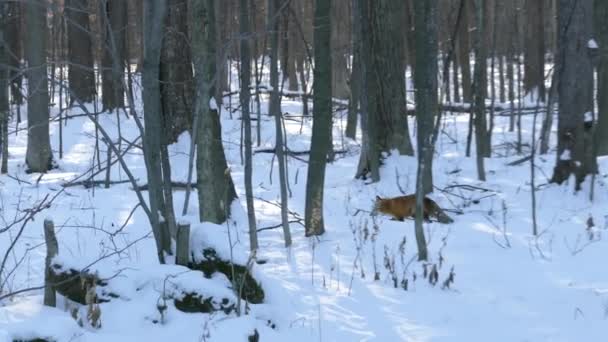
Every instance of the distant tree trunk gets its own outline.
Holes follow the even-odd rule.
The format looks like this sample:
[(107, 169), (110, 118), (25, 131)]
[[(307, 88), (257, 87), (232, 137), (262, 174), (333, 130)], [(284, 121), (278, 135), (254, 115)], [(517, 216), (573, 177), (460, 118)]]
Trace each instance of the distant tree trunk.
[(592, 146), (592, 134), (594, 122), (591, 113), (593, 109), (593, 74), (591, 60), (587, 45), (592, 36), (593, 3), (590, 1), (560, 0), (558, 4), (558, 52), (556, 60), (558, 76), (558, 96), (559, 100), (557, 161), (551, 181), (556, 183), (561, 184), (573, 174), (576, 178), (575, 189), (579, 191), (586, 176), (597, 171), (597, 166)]
[[(348, 43), (350, 39), (349, 7), (347, 3), (351, 0), (327, 0), (331, 2), (331, 23), (332, 27), (331, 32), (332, 56), (332, 93), (334, 97), (341, 99), (349, 99), (349, 94), (347, 59), (348, 51)], [(314, 50), (316, 55), (317, 50)]]
[(350, 79), (350, 98), (348, 108), (348, 113), (346, 130), (345, 135), (352, 139), (356, 139), (357, 123), (358, 117), (361, 86), (360, 68), (361, 60), (361, 28), (359, 4), (359, 0), (352, 0), (352, 18), (351, 39), (353, 60), (352, 63)]
[(597, 38), (597, 42), (600, 49), (599, 58), (599, 63), (597, 75), (598, 83), (598, 117), (597, 126), (595, 130), (597, 151), (598, 155), (608, 155), (608, 65), (608, 19), (608, 2), (604, 0), (595, 0), (594, 4), (595, 26), (595, 34)]
[(314, 55), (313, 114), (313, 127), (307, 179), (305, 217), (306, 236), (321, 235), (325, 232), (323, 217), (323, 195), (327, 157), (331, 142), (330, 136), (332, 131), (332, 50), (331, 41), (332, 23), (331, 8), (332, 0), (315, 2), (314, 23)]
[(524, 77), (523, 84), (525, 93), (529, 95), (532, 91), (536, 91), (542, 102), (545, 97), (544, 74), (544, 55), (545, 51), (544, 40), (544, 1), (538, 0), (525, 0), (526, 30), (525, 28), (524, 67)]
[(149, 217), (156, 243), (159, 263), (165, 263), (165, 253), (171, 254), (171, 238), (163, 214), (164, 202), (161, 145), (162, 127), (162, 110), (160, 94), (159, 71), (163, 29), (163, 25), (157, 24), (164, 22), (167, 11), (167, 0), (159, 0), (155, 1), (144, 1), (144, 49), (142, 77), (142, 96), (145, 115), (144, 148), (144, 153), (149, 189), (150, 217)]
[(470, 0), (463, 0), (465, 3), (459, 28), (459, 33), (457, 37), (457, 47), (458, 55), (457, 60), (459, 61), (462, 75), (463, 102), (468, 103), (472, 103), (472, 92), (471, 88), (472, 84), (471, 78), (470, 55), (469, 19), (470, 5)]
[[(2, 160), (0, 169), (0, 173), (4, 174), (7, 173), (8, 134), (5, 135), (5, 131), (7, 131), (10, 107), (9, 106), (9, 80), (10, 74), (8, 61), (10, 53), (10, 48), (8, 44), (0, 44), (0, 153), (2, 156)], [(9, 4), (0, 4), (0, 42), (5, 42), (7, 38), (7, 30), (9, 23)]]
[(437, 44), (438, 34), (437, 19), (438, 15), (437, 0), (414, 1), (415, 23), (415, 32), (416, 70), (414, 74), (414, 80), (416, 104), (417, 128), (417, 146), (418, 162), (416, 186), (416, 206), (415, 229), (418, 252), (418, 260), (427, 260), (427, 248), (422, 224), (423, 216), (423, 202), (425, 194), (432, 192), (432, 159), (433, 153), (432, 138), (434, 118), (438, 108), (437, 83), (437, 66), (438, 48)]
[(26, 19), (28, 28), (25, 43), (28, 70), (27, 74), (28, 82), (28, 140), (26, 156), (26, 162), (29, 172), (47, 172), (52, 166), (52, 154), (49, 133), (49, 100), (47, 74), (46, 50), (47, 24), (47, 2), (30, 1), (25, 3)]
[(363, 5), (363, 12), (370, 20), (361, 19), (362, 29), (362, 50), (366, 50), (362, 60), (367, 77), (367, 83), (363, 85), (362, 91), (367, 93), (368, 133), (368, 138), (367, 144), (362, 146), (362, 158), (360, 158), (357, 177), (365, 177), (371, 172), (373, 181), (378, 181), (375, 176), (379, 177), (378, 168), (381, 157), (381, 152), (388, 152), (396, 148), (401, 155), (413, 155), (413, 150), (410, 140), (406, 114), (404, 61), (402, 48), (403, 40), (403, 34), (393, 28), (399, 26), (403, 19), (403, 10), (401, 2), (386, 0), (367, 0)]
[(270, 85), (272, 89), (270, 97), (269, 114), (275, 118), (275, 148), (279, 169), (279, 175), (281, 203), (281, 219), (285, 242), (285, 246), (288, 247), (292, 244), (291, 234), (288, 219), (288, 207), (287, 184), (286, 170), (285, 149), (283, 138), (281, 103), (279, 88), (278, 59), (278, 31), (279, 27), (278, 20), (278, 11), (283, 0), (268, 0), (268, 31), (270, 35)]
[(293, 7), (292, 3), (288, 4), (289, 9), (287, 12), (289, 13), (287, 26), (288, 42), (288, 55), (287, 68), (286, 72), (288, 77), (289, 85), (288, 89), (291, 91), (298, 91), (298, 78), (296, 64), (298, 56), (303, 53), (303, 49), (301, 46), (304, 44), (298, 30), (298, 25), (301, 25), (301, 21), (295, 16), (297, 15)]
[(484, 159), (489, 153), (490, 146), (488, 146), (486, 117), (485, 110), (485, 91), (487, 84), (487, 72), (486, 68), (487, 52), (487, 47), (484, 43), (484, 39), (485, 31), (483, 15), (486, 4), (486, 0), (475, 0), (475, 12), (476, 31), (474, 37), (475, 62), (474, 77), (475, 78), (473, 91), (474, 101), (474, 114), (476, 154), (478, 177), (480, 181), (486, 181), (485, 174)]
[(432, 139), (434, 119), (438, 109), (437, 79), (438, 69), (437, 65), (438, 51), (438, 21), (438, 8), (437, 0), (429, 0), (414, 3), (415, 19), (415, 49), (417, 62), (414, 80), (417, 126), (417, 150), (421, 190), (423, 195), (433, 192), (432, 162), (433, 150)]
[(20, 72), (22, 55), (22, 37), (25, 31), (23, 30), (21, 25), (22, 19), (23, 3), (18, 1), (8, 2), (8, 4), (5, 37), (8, 47), (8, 63), (10, 67), (10, 85), (12, 98), (12, 102), (16, 104), (23, 104), (23, 98), (21, 90), (22, 82), (22, 77)]
[(196, 97), (200, 103), (198, 107), (201, 123), (197, 140), (197, 176), (200, 220), (221, 224), (230, 216), (230, 208), (233, 201), (236, 197), (233, 181), (226, 160), (222, 143), (220, 119), (216, 103), (212, 98), (215, 91), (215, 87), (218, 83), (216, 65), (217, 41), (214, 0), (193, 0), (191, 11), (193, 17), (191, 31), (192, 43), (192, 58), (194, 62), (196, 85)]
[(250, 249), (253, 251), (258, 249), (258, 243), (254, 204), (252, 184), (252, 147), (251, 128), (250, 105), (250, 90), (251, 66), (250, 37), (252, 33), (249, 22), (249, 0), (240, 0), (240, 13), (239, 17), (240, 33), (240, 60), (241, 64), (240, 75), (240, 97), (242, 116), (244, 127), (245, 163), (245, 186), (249, 229)]
[(95, 84), (93, 56), (91, 36), (89, 23), (88, 0), (67, 0), (65, 6), (65, 11), (67, 18), (68, 51), (68, 77), (71, 94), (70, 99), (71, 104), (76, 97), (84, 102), (89, 102), (93, 101), (95, 92)]
[(127, 5), (126, 1), (120, 0), (103, 0), (100, 2), (102, 14), (101, 23), (104, 34), (102, 65), (102, 98), (103, 110), (111, 111), (117, 108), (124, 107), (124, 72), (126, 56), (126, 38), (127, 16)]
[(193, 87), (192, 62), (190, 52), (188, 32), (188, 11), (187, 0), (168, 0), (168, 14), (166, 18), (160, 66), (161, 90), (164, 123), (167, 130), (163, 133), (167, 136), (169, 142), (175, 142), (180, 134), (192, 128), (192, 111)]

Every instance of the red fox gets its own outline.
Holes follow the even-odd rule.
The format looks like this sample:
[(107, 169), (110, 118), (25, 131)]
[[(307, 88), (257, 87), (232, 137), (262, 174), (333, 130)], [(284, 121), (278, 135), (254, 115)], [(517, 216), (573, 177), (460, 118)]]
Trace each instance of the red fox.
[[(402, 221), (407, 217), (415, 218), (416, 202), (416, 196), (412, 194), (412, 195), (401, 196), (392, 198), (382, 198), (376, 195), (376, 200), (371, 214), (375, 215), (379, 212), (391, 216), (397, 220)], [(427, 197), (425, 197), (423, 203), (423, 217), (425, 221), (430, 222), (430, 218), (434, 217), (441, 223), (448, 224), (453, 222), (453, 219), (448, 216), (434, 201)]]

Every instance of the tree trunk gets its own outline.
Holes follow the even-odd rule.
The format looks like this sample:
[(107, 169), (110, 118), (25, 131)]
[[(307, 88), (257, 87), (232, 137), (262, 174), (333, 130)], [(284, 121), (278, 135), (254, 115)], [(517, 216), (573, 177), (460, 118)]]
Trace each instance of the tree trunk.
[(281, 5), (281, 0), (268, 0), (268, 32), (270, 32), (270, 85), (272, 89), (270, 97), (269, 114), (275, 118), (275, 146), (279, 169), (279, 174), (281, 201), (281, 221), (284, 234), (285, 246), (290, 247), (292, 242), (288, 218), (288, 208), (287, 185), (285, 151), (282, 126), (281, 102), (279, 90), (278, 59), (278, 30), (279, 26), (278, 21), (279, 16), (277, 12)]
[(28, 65), (28, 70), (27, 74), (28, 82), (28, 140), (26, 156), (26, 162), (29, 172), (45, 172), (51, 168), (52, 160), (49, 132), (49, 100), (47, 74), (46, 51), (47, 23), (47, 2), (28, 2), (25, 4), (27, 25), (27, 39), (25, 39), (26, 54)]
[(418, 260), (427, 260), (427, 248), (422, 224), (423, 216), (423, 202), (425, 194), (432, 192), (432, 159), (433, 153), (432, 138), (434, 118), (438, 108), (437, 81), (437, 66), (438, 48), (437, 44), (438, 34), (437, 19), (438, 13), (437, 0), (428, 0), (414, 2), (415, 20), (415, 34), (416, 70), (414, 74), (417, 124), (417, 146), (418, 162), (416, 188), (416, 206), (415, 231), (418, 250)]
[(126, 56), (126, 38), (127, 16), (127, 5), (126, 1), (120, 0), (102, 0), (100, 3), (102, 16), (101, 20), (102, 32), (105, 32), (104, 37), (102, 64), (102, 100), (103, 110), (111, 111), (117, 108), (124, 107), (124, 72)]
[(457, 60), (459, 61), (462, 75), (462, 92), (463, 102), (468, 103), (472, 103), (472, 92), (471, 88), (472, 84), (471, 79), (470, 54), (469, 56), (470, 48), (469, 25), (470, 0), (463, 0), (465, 3), (459, 28), (459, 32), (457, 42), (458, 57)]
[(485, 108), (485, 96), (487, 85), (487, 69), (486, 65), (487, 53), (487, 47), (484, 43), (484, 38), (486, 27), (484, 27), (485, 20), (483, 19), (484, 7), (487, 5), (485, 0), (475, 0), (475, 20), (477, 27), (474, 38), (475, 60), (474, 78), (475, 78), (473, 91), (474, 101), (474, 114), (476, 154), (478, 177), (480, 181), (485, 181), (485, 176), (484, 157), (488, 155), (490, 147), (488, 145)]
[(192, 57), (194, 62), (196, 85), (196, 96), (200, 102), (199, 107), (201, 122), (199, 133), (197, 137), (197, 177), (200, 220), (221, 224), (230, 216), (230, 207), (236, 195), (231, 175), (227, 165), (221, 138), (221, 130), (220, 119), (216, 103), (212, 98), (215, 91), (215, 85), (218, 83), (216, 65), (217, 42), (215, 12), (215, 0), (193, 0), (191, 12), (193, 16), (191, 31), (192, 43)]
[[(524, 75), (523, 84), (525, 94), (531, 94), (535, 91), (537, 96), (540, 96), (541, 101), (544, 101), (545, 96), (544, 75), (544, 55), (545, 51), (544, 42), (544, 1), (538, 0), (525, 0), (525, 9), (526, 21), (524, 55)], [(530, 100), (534, 101), (537, 99), (533, 98)]]
[(245, 185), (250, 244), (250, 250), (254, 251), (258, 249), (258, 243), (254, 204), (252, 184), (252, 147), (251, 128), (250, 105), (250, 92), (251, 62), (250, 41), (248, 37), (252, 34), (249, 22), (249, 0), (240, 0), (240, 10), (239, 21), (241, 38), (240, 41), (240, 58), (241, 62), (240, 75), (240, 81), (241, 85), (239, 99), (240, 97), (242, 116), (244, 127), (245, 163)]
[[(348, 19), (350, 18), (348, 2), (352, 0), (329, 0), (331, 3), (331, 23), (332, 27), (331, 32), (331, 41), (332, 49), (331, 53), (332, 63), (332, 93), (334, 97), (341, 99), (349, 99), (348, 73), (347, 63), (348, 49), (350, 39), (350, 23)], [(315, 48), (315, 54), (318, 52)]]
[[(8, 140), (4, 133), (8, 126), (9, 118), (9, 86), (10, 82), (9, 80), (10, 74), (8, 61), (10, 53), (10, 49), (8, 44), (1, 44), (0, 47), (0, 153), (2, 156), (2, 164), (0, 168), (0, 173), (4, 174), (7, 173), (8, 144)], [(0, 4), (0, 42), (4, 42), (7, 37), (7, 30), (9, 23), (9, 13), (8, 4)]]
[(345, 135), (352, 139), (356, 139), (357, 124), (359, 108), (360, 103), (359, 103), (361, 87), (360, 67), (361, 61), (361, 29), (359, 4), (359, 0), (352, 0), (352, 23), (351, 36), (353, 61), (352, 62), (350, 81), (350, 99), (348, 107), (348, 113), (346, 130)]
[(314, 55), (313, 114), (313, 122), (311, 146), (311, 151), (308, 166), (305, 215), (306, 236), (321, 235), (325, 232), (323, 217), (323, 195), (327, 155), (331, 142), (330, 136), (332, 131), (332, 50), (331, 41), (332, 25), (331, 20), (334, 18), (330, 15), (332, 0), (315, 2), (314, 25)]
[(180, 134), (192, 129), (192, 110), (193, 88), (192, 61), (190, 53), (188, 34), (188, 8), (186, 0), (168, 0), (168, 13), (166, 18), (160, 66), (161, 90), (164, 123), (166, 128), (165, 133), (168, 137), (168, 142), (175, 142)]
[(22, 37), (25, 31), (22, 28), (22, 21), (23, 7), (22, 3), (18, 1), (8, 2), (8, 17), (6, 20), (6, 32), (5, 37), (8, 47), (8, 51), (10, 52), (7, 57), (10, 68), (10, 85), (12, 98), (12, 102), (16, 104), (23, 104), (23, 98), (21, 90), (22, 82), (22, 77), (20, 72), (22, 55)]
[(65, 10), (67, 18), (68, 52), (68, 77), (70, 89), (70, 103), (73, 103), (75, 98), (77, 98), (84, 102), (93, 102), (95, 90), (94, 64), (89, 21), (88, 0), (66, 0)]
[(377, 175), (382, 152), (389, 152), (395, 148), (402, 155), (412, 155), (413, 151), (409, 136), (409, 132), (406, 114), (405, 87), (405, 76), (403, 60), (403, 35), (393, 28), (399, 26), (402, 21), (403, 11), (399, 2), (387, 0), (367, 0), (363, 5), (363, 12), (370, 20), (361, 20), (362, 28), (362, 48), (365, 52), (361, 64), (365, 66), (364, 70), (367, 74), (367, 79), (361, 90), (367, 94), (368, 132), (368, 144), (362, 147), (362, 156), (366, 157), (360, 159), (358, 177), (364, 177), (370, 172)]
[(415, 48), (417, 64), (414, 76), (417, 128), (417, 151), (422, 190), (423, 195), (433, 192), (432, 162), (433, 150), (432, 141), (433, 127), (435, 116), (438, 111), (437, 77), (438, 71), (437, 63), (438, 53), (438, 27), (437, 23), (438, 11), (437, 0), (430, 0), (414, 4), (415, 16)]
[(558, 51), (556, 61), (558, 76), (558, 96), (559, 100), (557, 161), (551, 181), (556, 183), (561, 184), (572, 175), (576, 177), (575, 189), (580, 191), (581, 185), (587, 175), (596, 172), (597, 168), (595, 157), (592, 151), (592, 134), (594, 122), (591, 113), (593, 109), (593, 75), (591, 59), (587, 46), (588, 42), (592, 37), (593, 4), (589, 1), (565, 0), (560, 0), (558, 4), (558, 28), (559, 32)]
[(595, 130), (595, 142), (598, 155), (608, 155), (608, 96), (606, 96), (608, 93), (608, 21), (605, 19), (608, 18), (608, 2), (604, 0), (594, 0), (595, 35), (600, 49), (599, 58), (599, 62), (597, 74), (598, 90), (598, 117), (597, 126)]
[(163, 26), (157, 24), (163, 22), (167, 12), (167, 5), (166, 0), (144, 2), (144, 53), (142, 77), (142, 83), (143, 87), (142, 94), (144, 110), (145, 129), (144, 136), (144, 153), (149, 187), (150, 221), (156, 242), (158, 256), (161, 263), (165, 263), (165, 253), (171, 254), (171, 241), (165, 220), (161, 213), (164, 206), (163, 181), (161, 165), (161, 145), (162, 125), (159, 76), (159, 71)]

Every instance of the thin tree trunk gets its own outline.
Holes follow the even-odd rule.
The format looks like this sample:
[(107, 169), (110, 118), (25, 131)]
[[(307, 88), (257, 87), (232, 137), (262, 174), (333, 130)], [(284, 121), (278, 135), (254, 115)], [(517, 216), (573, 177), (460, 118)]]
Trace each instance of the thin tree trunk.
[(415, 230), (418, 252), (418, 260), (422, 261), (427, 260), (428, 255), (422, 223), (423, 217), (423, 203), (425, 194), (432, 192), (432, 155), (433, 151), (432, 144), (433, 125), (435, 114), (438, 108), (437, 81), (437, 58), (438, 54), (437, 41), (438, 30), (437, 26), (438, 6), (437, 0), (428, 0), (423, 2), (419, 1), (414, 2), (415, 20), (415, 31), (416, 71), (414, 75), (416, 94), (417, 140), (418, 163), (416, 183), (416, 207)]
[(212, 99), (218, 79), (216, 67), (217, 41), (215, 13), (215, 0), (193, 0), (191, 12), (193, 16), (191, 29), (192, 45), (192, 57), (194, 62), (196, 85), (196, 96), (200, 102), (199, 108), (201, 121), (201, 126), (197, 138), (197, 177), (199, 205), (199, 214), (201, 222), (206, 221), (218, 224), (225, 222), (230, 215), (231, 204), (236, 197), (233, 181), (227, 163), (222, 143), (220, 119), (216, 102)]
[(330, 136), (332, 131), (332, 70), (331, 41), (332, 23), (331, 8), (332, 0), (315, 2), (314, 25), (314, 55), (313, 114), (313, 122), (311, 146), (311, 151), (308, 166), (305, 215), (306, 236), (321, 235), (325, 232), (323, 217), (323, 195), (327, 157), (331, 142)]
[(270, 36), (270, 85), (272, 89), (270, 97), (269, 114), (275, 118), (275, 146), (279, 169), (280, 192), (281, 198), (281, 219), (284, 236), (285, 246), (288, 247), (292, 244), (291, 234), (288, 219), (288, 204), (287, 185), (285, 151), (285, 143), (283, 140), (281, 102), (279, 90), (278, 59), (278, 27), (277, 12), (281, 5), (281, 0), (268, 0), (268, 12), (269, 16), (268, 29)]
[(240, 83), (241, 87), (239, 96), (241, 104), (242, 117), (244, 125), (245, 165), (245, 185), (249, 230), (250, 248), (252, 252), (258, 249), (258, 244), (256, 223), (252, 183), (252, 149), (251, 128), (250, 105), (250, 89), (251, 68), (250, 37), (252, 33), (249, 22), (249, 0), (240, 0), (240, 10), (239, 21), (241, 38), (240, 43), (240, 56), (241, 60), (240, 79)]
[(22, 29), (23, 3), (18, 1), (14, 1), (12, 2), (8, 2), (8, 18), (6, 18), (6, 32), (5, 37), (8, 47), (7, 56), (9, 65), (11, 70), (9, 71), (10, 77), (10, 83), (12, 103), (21, 105), (23, 102), (23, 98), (21, 90), (22, 84), (22, 78), (20, 68), (21, 68), (22, 50), (24, 31)]
[(601, 0), (595, 0), (594, 4), (595, 32), (600, 51), (599, 54), (599, 64), (597, 69), (598, 117), (597, 126), (595, 130), (595, 143), (598, 155), (603, 156), (608, 155), (608, 96), (605, 95), (608, 94), (608, 19), (608, 2)]
[(102, 17), (101, 22), (104, 35), (102, 66), (102, 98), (103, 110), (111, 110), (124, 107), (124, 72), (126, 56), (126, 39), (127, 11), (126, 2), (119, 0), (100, 0)]
[(159, 76), (159, 71), (163, 26), (157, 24), (163, 22), (167, 12), (167, 0), (144, 2), (144, 54), (142, 78), (142, 95), (145, 114), (144, 153), (149, 187), (150, 219), (157, 246), (157, 251), (160, 263), (165, 263), (165, 253), (170, 254), (171, 250), (170, 234), (167, 230), (167, 226), (163, 224), (164, 218), (160, 216), (163, 205), (163, 183), (161, 165), (161, 142), (159, 138), (162, 134), (161, 128), (162, 124)]
[(28, 63), (28, 70), (27, 74), (28, 80), (28, 141), (26, 155), (26, 162), (29, 172), (45, 172), (51, 168), (52, 160), (49, 131), (49, 100), (47, 74), (46, 50), (47, 24), (47, 2), (30, 2), (25, 4), (28, 29), (25, 41), (26, 55)]
[[(524, 91), (526, 95), (536, 92), (536, 96), (540, 96), (540, 99), (544, 101), (545, 96), (544, 77), (544, 56), (545, 52), (544, 39), (544, 1), (536, 0), (525, 0), (525, 7), (526, 25), (524, 37), (525, 41), (524, 48), (524, 76), (523, 83)], [(532, 98), (533, 102), (536, 99)]]
[(476, 154), (478, 177), (479, 180), (486, 181), (485, 174), (484, 157), (488, 154), (485, 150), (489, 149), (487, 135), (485, 107), (485, 91), (487, 82), (486, 71), (487, 48), (484, 43), (484, 38), (485, 30), (483, 17), (485, 0), (475, 0), (475, 20), (477, 27), (475, 34), (474, 44), (475, 54), (475, 67), (474, 72), (475, 80), (473, 92), (474, 98), (474, 111)]
[(358, 0), (352, 0), (352, 13), (352, 48), (353, 60), (351, 69), (350, 84), (350, 99), (348, 109), (347, 125), (345, 135), (352, 139), (356, 139), (357, 122), (358, 117), (360, 93), (361, 89), (360, 74), (361, 55), (360, 50), (361, 39), (360, 28), (361, 26), (358, 5)]
[(89, 102), (93, 101), (95, 90), (94, 67), (91, 35), (89, 21), (88, 0), (66, 0), (65, 11), (67, 18), (68, 56), (68, 78), (71, 92), (70, 103), (74, 102), (74, 96), (85, 102)]
[[(10, 109), (9, 102), (9, 94), (10, 74), (8, 61), (10, 52), (9, 48), (3, 43), (0, 47), (0, 148), (0, 152), (2, 156), (2, 164), (0, 168), (0, 173), (4, 174), (7, 173), (8, 145), (8, 134), (4, 133), (8, 131), (9, 113)], [(0, 42), (6, 41), (7, 35), (8, 19), (9, 11), (6, 5), (2, 4), (0, 7)]]

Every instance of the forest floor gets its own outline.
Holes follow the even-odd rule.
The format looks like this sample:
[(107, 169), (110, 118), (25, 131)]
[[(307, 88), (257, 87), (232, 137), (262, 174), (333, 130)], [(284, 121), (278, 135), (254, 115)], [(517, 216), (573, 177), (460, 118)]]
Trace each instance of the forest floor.
[[(465, 157), (468, 114), (447, 114), (438, 140), (433, 168), (435, 190), (430, 196), (444, 208), (461, 212), (449, 212), (456, 222), (449, 225), (435, 223), (424, 225), (431, 259), (425, 264), (417, 262), (413, 220), (399, 222), (380, 215), (373, 220), (369, 214), (376, 196), (388, 197), (415, 192), (416, 159), (412, 157), (388, 155), (381, 172), (381, 182), (372, 184), (354, 178), (360, 151), (360, 135), (356, 142), (343, 137), (346, 117), (341, 112), (334, 120), (334, 149), (342, 151), (327, 168), (324, 209), (326, 234), (319, 238), (305, 238), (302, 224), (292, 222), (293, 247), (285, 248), (281, 228), (260, 231), (258, 259), (267, 261), (252, 270), (266, 291), (265, 304), (250, 305), (250, 314), (242, 317), (220, 314), (182, 313), (169, 303), (161, 325), (157, 304), (164, 291), (163, 281), (184, 269), (177, 266), (159, 266), (148, 221), (141, 208), (129, 215), (138, 202), (130, 183), (112, 185), (109, 189), (61, 186), (91, 169), (96, 164), (94, 124), (85, 117), (70, 119), (63, 128), (63, 159), (58, 159), (58, 123), (51, 124), (51, 141), (58, 168), (44, 175), (25, 173), (26, 130), (10, 135), (9, 175), (0, 176), (1, 218), (10, 223), (20, 209), (31, 207), (47, 195), (61, 192), (48, 209), (26, 225), (8, 259), (8, 267), (19, 266), (8, 276), (4, 292), (42, 285), (45, 253), (42, 217), (54, 220), (59, 242), (59, 260), (73, 267), (86, 267), (116, 279), (110, 284), (123, 296), (101, 306), (101, 328), (79, 327), (68, 311), (66, 301), (61, 299), (57, 309), (42, 307), (42, 291), (30, 291), (0, 303), (0, 341), (41, 337), (64, 341), (232, 341), (243, 340), (257, 328), (262, 341), (603, 341), (608, 333), (608, 274), (605, 263), (608, 253), (608, 158), (599, 158), (600, 174), (596, 177), (593, 203), (590, 199), (590, 181), (585, 182), (582, 190), (575, 194), (572, 182), (561, 186), (548, 183), (556, 159), (554, 150), (535, 159), (538, 236), (533, 236), (529, 161), (512, 167), (507, 164), (530, 154), (533, 114), (522, 117), (523, 153), (516, 154), (517, 133), (508, 131), (508, 117), (497, 117), (492, 138), (492, 158), (486, 158), (487, 182), (478, 181), (474, 157)], [(249, 248), (243, 169), (240, 153), (241, 119), (224, 109), (222, 116), (224, 146), (239, 198), (233, 209), (233, 220), (226, 226), (205, 226), (205, 233), (226, 253), (232, 240), (234, 254), (246, 258)], [(258, 229), (280, 224), (278, 169), (271, 153), (255, 153), (253, 159), (253, 183)], [(309, 149), (312, 121), (301, 117), (300, 101), (282, 100), (288, 148), (295, 152)], [(301, 221), (304, 213), (307, 155), (288, 157), (291, 221)], [(186, 132), (170, 148), (173, 181), (186, 182), (190, 138)], [(141, 185), (147, 182), (142, 151), (134, 148), (125, 156), (128, 166)], [(274, 119), (262, 114), (260, 149), (274, 148)], [(132, 141), (139, 135), (135, 122), (120, 115), (121, 136)], [(118, 130), (116, 114), (100, 114), (99, 121), (116, 139)], [(197, 194), (194, 190), (187, 217), (199, 231)], [(17, 234), (18, 227), (0, 235), (1, 257)], [(179, 219), (184, 201), (184, 190), (175, 190), (174, 205)], [(113, 181), (128, 179), (116, 164), (110, 173)], [(435, 266), (439, 277), (436, 285), (429, 284), (429, 275)], [(415, 122), (410, 118), (410, 133), (415, 143)], [(454, 277), (449, 287), (443, 286), (452, 269)], [(102, 143), (100, 161), (105, 161), (106, 147)], [(587, 228), (590, 216), (595, 227)], [(115, 233), (126, 220), (126, 228)], [(94, 179), (104, 180), (105, 172)], [(261, 112), (266, 113), (266, 97)], [(81, 114), (77, 108), (68, 113)]]

